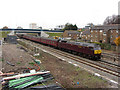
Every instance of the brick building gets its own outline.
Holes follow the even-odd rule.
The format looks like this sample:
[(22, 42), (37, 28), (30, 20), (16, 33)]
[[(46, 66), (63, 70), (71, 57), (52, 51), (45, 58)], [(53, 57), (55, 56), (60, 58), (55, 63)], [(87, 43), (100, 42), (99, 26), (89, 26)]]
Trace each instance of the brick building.
[(91, 35), (90, 36), (91, 42), (95, 42), (108, 43), (114, 44), (114, 39), (115, 41), (116, 37), (118, 37), (119, 34), (120, 36), (120, 25), (116, 24), (111, 24), (113, 25), (103, 25), (95, 26), (91, 27), (90, 32)]
[(63, 38), (69, 38), (74, 39), (78, 39), (80, 35), (80, 32), (76, 31), (73, 31), (65, 30), (63, 34)]
[(91, 40), (90, 35), (90, 30), (88, 29), (86, 30), (82, 32), (81, 32), (80, 36), (81, 40), (87, 42), (85, 41), (90, 42), (90, 38)]

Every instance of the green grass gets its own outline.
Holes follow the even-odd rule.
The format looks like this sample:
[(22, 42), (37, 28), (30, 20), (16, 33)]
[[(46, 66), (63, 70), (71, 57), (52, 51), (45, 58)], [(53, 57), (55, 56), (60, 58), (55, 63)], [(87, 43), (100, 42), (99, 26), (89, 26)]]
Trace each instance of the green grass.
[(107, 82), (106, 84), (107, 81), (106, 80), (102, 80), (102, 79), (89, 73), (90, 72), (85, 71), (78, 67), (73, 67), (75, 68), (72, 68), (75, 73), (76, 71), (76, 75), (72, 75), (70, 76), (73, 81), (73, 82), (77, 84), (78, 81), (84, 88), (95, 88), (95, 84), (97, 88), (98, 87), (100, 86), (101, 88), (103, 84), (104, 86), (103, 87), (107, 86)]
[(57, 36), (62, 37), (62, 34), (64, 33), (47, 33), (50, 37), (53, 36)]
[(28, 33), (28, 35), (33, 35), (34, 36), (39, 34), (33, 33)]
[(0, 59), (0, 61), (5, 61), (2, 59)]
[(4, 38), (8, 36), (6, 35), (10, 33), (10, 31), (9, 31), (1, 31), (0, 33), (0, 37)]
[(32, 62), (29, 62), (30, 65), (34, 65), (36, 63)]
[(15, 63), (18, 64), (22, 64), (19, 62)]

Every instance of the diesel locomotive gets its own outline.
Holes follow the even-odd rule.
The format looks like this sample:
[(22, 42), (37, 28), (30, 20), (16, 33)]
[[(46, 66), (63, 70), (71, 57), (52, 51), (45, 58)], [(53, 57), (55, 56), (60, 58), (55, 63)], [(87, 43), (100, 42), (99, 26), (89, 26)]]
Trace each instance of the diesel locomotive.
[(46, 45), (48, 45), (59, 49), (68, 51), (72, 53), (75, 53), (83, 57), (88, 58), (94, 60), (99, 60), (101, 57), (101, 47), (98, 45), (94, 43), (77, 42), (71, 42), (63, 40), (56, 39), (52, 39), (48, 38), (40, 37), (33, 36), (21, 34), (22, 35), (18, 35), (18, 37), (30, 40), (36, 42)]

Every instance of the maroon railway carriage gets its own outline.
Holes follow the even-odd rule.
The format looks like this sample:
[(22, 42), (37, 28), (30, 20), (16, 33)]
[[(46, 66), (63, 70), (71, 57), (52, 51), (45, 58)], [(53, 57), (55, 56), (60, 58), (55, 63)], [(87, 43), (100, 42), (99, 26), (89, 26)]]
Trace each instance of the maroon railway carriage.
[(27, 35), (17, 35), (20, 37), (33, 41), (37, 42), (48, 45), (56, 47), (58, 46), (58, 40), (48, 38), (40, 37), (33, 36)]
[(38, 42), (40, 42), (40, 37), (38, 37), (27, 35), (23, 35), (23, 38), (33, 41)]
[(41, 41), (40, 42), (44, 44), (56, 47), (58, 46), (58, 40), (46, 38), (41, 37)]
[(38, 37), (27, 35), (17, 35), (20, 37), (30, 40), (41, 43), (47, 45), (59, 48), (59, 49), (63, 49), (71, 52), (74, 53), (78, 54), (84, 57), (90, 57), (88, 58), (99, 60), (101, 57), (101, 50), (100, 46), (95, 44), (82, 42), (68, 42), (63, 40), (49, 39), (51, 38)]
[(60, 49), (64, 49), (69, 51), (78, 53), (83, 56), (86, 57), (95, 58), (97, 58), (95, 57), (100, 58), (100, 53), (98, 57), (97, 53), (95, 56), (94, 52), (94, 48), (95, 44), (86, 43), (80, 42), (72, 42), (60, 41), (58, 44), (58, 48)]

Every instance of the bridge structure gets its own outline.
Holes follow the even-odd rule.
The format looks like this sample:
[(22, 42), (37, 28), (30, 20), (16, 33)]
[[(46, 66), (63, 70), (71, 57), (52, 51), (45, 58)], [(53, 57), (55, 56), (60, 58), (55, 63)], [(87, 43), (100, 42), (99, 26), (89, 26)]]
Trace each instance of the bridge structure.
[(40, 29), (0, 29), (0, 31), (14, 31), (16, 33), (41, 33), (41, 31), (45, 32), (58, 33), (63, 33), (65, 31), (59, 30), (52, 30)]

